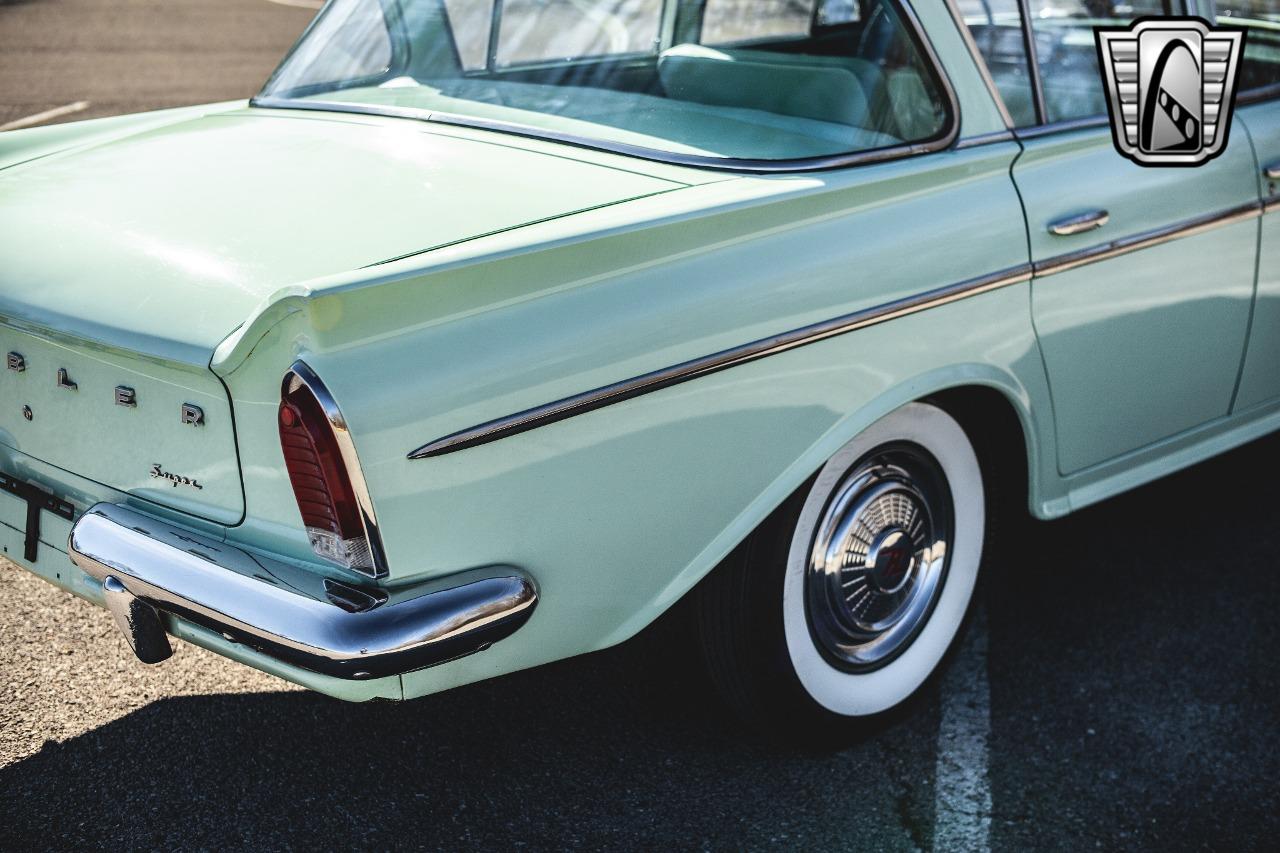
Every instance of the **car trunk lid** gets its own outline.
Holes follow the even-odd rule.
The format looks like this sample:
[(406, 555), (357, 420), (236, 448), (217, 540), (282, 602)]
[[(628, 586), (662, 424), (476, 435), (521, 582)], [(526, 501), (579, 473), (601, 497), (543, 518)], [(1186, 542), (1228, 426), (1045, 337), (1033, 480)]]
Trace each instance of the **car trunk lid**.
[[(420, 122), (247, 111), (199, 117), (20, 163), (0, 171), (0, 352), (16, 354), (26, 363), (23, 371), (0, 366), (0, 440), (34, 457), (113, 487), (224, 523), (237, 522), (244, 510), (230, 401), (208, 364), (217, 345), (264, 304), (307, 281), (535, 222), (683, 186), (667, 180), (489, 140), (433, 132)], [(203, 423), (183, 423), (183, 405), (199, 408)], [(135, 405), (117, 404), (116, 388), (133, 389)], [(75, 388), (57, 382), (60, 369)]]
[(243, 500), (231, 410), (226, 393), (218, 378), (205, 368), (171, 362), (25, 326), (6, 317), (0, 327), (0, 441), (14, 450), (124, 492), (221, 523), (236, 524), (243, 514)]

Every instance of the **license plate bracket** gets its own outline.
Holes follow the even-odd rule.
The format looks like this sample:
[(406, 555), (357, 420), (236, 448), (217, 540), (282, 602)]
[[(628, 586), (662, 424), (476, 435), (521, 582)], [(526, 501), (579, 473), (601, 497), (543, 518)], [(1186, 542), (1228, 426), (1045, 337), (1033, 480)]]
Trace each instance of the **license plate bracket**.
[(4, 472), (0, 471), (0, 489), (13, 495), (24, 501), (27, 507), (25, 527), (24, 558), (27, 562), (33, 563), (37, 562), (41, 528), (41, 512), (48, 511), (69, 521), (74, 520), (74, 506), (39, 487)]

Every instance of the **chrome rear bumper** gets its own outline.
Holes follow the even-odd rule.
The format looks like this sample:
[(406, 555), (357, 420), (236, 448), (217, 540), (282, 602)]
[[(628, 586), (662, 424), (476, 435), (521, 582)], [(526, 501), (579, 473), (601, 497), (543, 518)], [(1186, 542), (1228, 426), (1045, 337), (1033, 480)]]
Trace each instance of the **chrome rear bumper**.
[(71, 529), (68, 552), (76, 566), (104, 584), (104, 598), (141, 660), (155, 662), (169, 656), (158, 612), (169, 613), (221, 633), (224, 637), (301, 668), (347, 679), (376, 678), (420, 669), (484, 649), (514, 632), (527, 621), (538, 599), (531, 580), (505, 566), (453, 576), (430, 587), (400, 591), (350, 585), (204, 537), (122, 506), (102, 503), (90, 508)]

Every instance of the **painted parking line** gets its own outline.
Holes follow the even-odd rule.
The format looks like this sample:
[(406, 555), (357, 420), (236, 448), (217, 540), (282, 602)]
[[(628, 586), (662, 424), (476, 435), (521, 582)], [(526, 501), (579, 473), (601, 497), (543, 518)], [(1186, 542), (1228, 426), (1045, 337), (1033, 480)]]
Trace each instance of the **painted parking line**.
[(985, 610), (979, 605), (975, 610), (972, 623), (942, 683), (942, 713), (938, 739), (936, 776), (934, 850), (939, 852), (962, 851), (985, 853), (990, 850), (990, 833), (992, 802), (988, 776), (988, 743), (990, 732), (990, 693), (987, 668), (988, 640)]
[(318, 9), (323, 5), (324, 0), (266, 0), (268, 2), (280, 5), (303, 8)]
[(61, 106), (14, 120), (0, 126), (0, 132), (29, 127), (66, 115), (84, 110), (90, 105), (88, 101), (79, 101)]

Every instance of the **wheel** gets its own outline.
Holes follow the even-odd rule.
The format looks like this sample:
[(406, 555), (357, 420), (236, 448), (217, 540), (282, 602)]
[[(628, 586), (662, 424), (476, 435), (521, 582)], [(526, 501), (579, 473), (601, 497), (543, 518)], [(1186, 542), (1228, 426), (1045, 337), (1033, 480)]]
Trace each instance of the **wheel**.
[(711, 679), (738, 714), (755, 727), (784, 738), (808, 740), (895, 707), (913, 695), (932, 674), (958, 634), (972, 597), (982, 554), (986, 511), (982, 476), (972, 444), (959, 424), (940, 407), (914, 402), (882, 418), (840, 449), (815, 476), (785, 502), (700, 585), (695, 596), (699, 637)]

